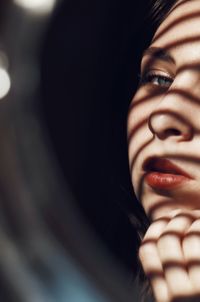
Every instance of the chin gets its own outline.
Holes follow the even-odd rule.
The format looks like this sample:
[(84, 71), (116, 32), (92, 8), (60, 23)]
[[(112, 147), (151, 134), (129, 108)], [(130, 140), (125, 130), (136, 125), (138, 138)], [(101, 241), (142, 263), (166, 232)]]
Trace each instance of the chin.
[(142, 204), (148, 217), (153, 221), (154, 220), (167, 215), (172, 211), (178, 209), (183, 210), (193, 210), (200, 209), (200, 193), (199, 186), (194, 184), (189, 186), (180, 187), (175, 190), (171, 191), (160, 192), (156, 192), (148, 188), (143, 194), (142, 200)]

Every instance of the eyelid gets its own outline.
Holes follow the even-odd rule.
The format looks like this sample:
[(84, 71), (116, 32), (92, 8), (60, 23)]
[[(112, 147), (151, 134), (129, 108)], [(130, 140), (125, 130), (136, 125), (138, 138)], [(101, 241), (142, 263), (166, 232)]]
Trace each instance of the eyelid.
[(151, 73), (160, 76), (158, 75), (162, 76), (167, 77), (173, 80), (174, 78), (175, 77), (168, 72), (168, 71), (158, 68), (146, 68), (148, 69), (144, 69), (143, 72), (142, 70), (140, 74), (141, 78), (145, 76), (146, 75)]
[(157, 58), (152, 59), (152, 57), (148, 55), (142, 56), (140, 69), (141, 70), (141, 74), (143, 74), (151, 70), (156, 70), (162, 72), (164, 72), (168, 76), (174, 79), (176, 73), (176, 69), (175, 66), (168, 62), (161, 60)]

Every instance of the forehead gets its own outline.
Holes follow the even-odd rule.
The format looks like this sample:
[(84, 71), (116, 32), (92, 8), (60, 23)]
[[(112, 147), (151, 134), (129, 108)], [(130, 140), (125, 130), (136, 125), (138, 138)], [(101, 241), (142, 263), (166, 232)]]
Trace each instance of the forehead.
[(194, 49), (197, 48), (200, 52), (200, 0), (181, 0), (176, 3), (174, 7), (158, 28), (153, 38), (152, 42), (152, 46), (162, 47), (169, 51), (179, 48), (185, 48), (185, 50), (188, 46), (191, 52), (191, 46), (195, 45)]

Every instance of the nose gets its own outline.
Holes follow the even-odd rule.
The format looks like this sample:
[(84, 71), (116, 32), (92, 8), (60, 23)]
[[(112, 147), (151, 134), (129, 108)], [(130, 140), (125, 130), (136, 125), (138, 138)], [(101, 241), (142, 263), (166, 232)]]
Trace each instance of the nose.
[(168, 109), (162, 110), (161, 108), (152, 112), (149, 118), (148, 123), (150, 131), (158, 138), (162, 140), (173, 138), (177, 141), (184, 141), (189, 140), (192, 138), (193, 132), (192, 128), (189, 122), (183, 117), (182, 117), (180, 113), (177, 113), (172, 110)]

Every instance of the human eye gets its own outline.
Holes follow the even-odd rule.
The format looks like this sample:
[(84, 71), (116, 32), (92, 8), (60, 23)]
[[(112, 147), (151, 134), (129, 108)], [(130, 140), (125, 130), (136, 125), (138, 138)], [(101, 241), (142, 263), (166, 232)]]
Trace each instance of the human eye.
[(173, 81), (173, 78), (167, 74), (159, 72), (160, 71), (156, 71), (150, 70), (152, 71), (148, 71), (141, 75), (140, 76), (140, 81), (139, 86), (143, 86), (147, 84), (154, 85), (164, 88), (169, 88)]

